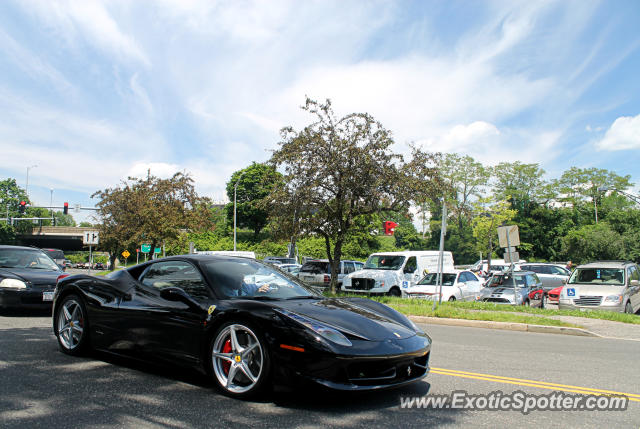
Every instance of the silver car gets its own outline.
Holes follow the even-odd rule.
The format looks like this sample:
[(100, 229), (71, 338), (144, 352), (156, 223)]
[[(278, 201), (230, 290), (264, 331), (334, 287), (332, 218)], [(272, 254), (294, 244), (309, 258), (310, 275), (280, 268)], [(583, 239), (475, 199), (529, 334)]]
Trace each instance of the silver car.
[(564, 265), (549, 263), (521, 263), (516, 265), (516, 269), (524, 271), (530, 271), (536, 273), (542, 284), (546, 292), (566, 284), (571, 274), (571, 273)]
[(476, 299), (478, 301), (517, 305), (533, 306), (542, 307), (543, 292), (542, 283), (534, 272), (520, 271), (514, 271), (513, 273), (507, 272), (498, 273), (491, 276)]
[(640, 312), (640, 270), (635, 263), (628, 261), (598, 261), (578, 266), (572, 274), (562, 291), (559, 298), (559, 309), (596, 309), (630, 313)]

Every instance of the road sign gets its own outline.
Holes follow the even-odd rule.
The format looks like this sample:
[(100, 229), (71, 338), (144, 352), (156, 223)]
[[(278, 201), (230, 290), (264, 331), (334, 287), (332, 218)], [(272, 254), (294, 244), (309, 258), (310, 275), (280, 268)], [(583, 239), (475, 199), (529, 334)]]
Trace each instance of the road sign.
[(504, 259), (505, 263), (514, 263), (519, 262), (519, 253), (514, 251), (510, 252), (509, 253), (508, 251), (504, 253)]
[(126, 250), (122, 252), (122, 256), (126, 259), (130, 256), (130, 252), (127, 250)]
[(157, 254), (161, 253), (161, 247), (157, 247), (154, 249), (154, 253)]
[(83, 235), (83, 244), (86, 245), (95, 245), (99, 244), (99, 232), (97, 231), (85, 231)]
[(500, 247), (506, 248), (511, 247), (520, 246), (518, 225), (510, 225), (508, 226), (497, 227)]
[(80, 213), (81, 205), (79, 204), (75, 204), (74, 207), (74, 212), (76, 213)]
[(142, 244), (141, 247), (141, 252), (144, 253), (149, 253), (151, 249), (151, 245), (149, 244)]

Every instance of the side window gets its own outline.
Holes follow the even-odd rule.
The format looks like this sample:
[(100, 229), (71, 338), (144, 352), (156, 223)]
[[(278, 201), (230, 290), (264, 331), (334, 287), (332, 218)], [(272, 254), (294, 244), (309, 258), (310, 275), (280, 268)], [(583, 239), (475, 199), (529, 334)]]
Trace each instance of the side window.
[(458, 281), (461, 282), (465, 282), (465, 283), (471, 280), (472, 280), (468, 275), (468, 273), (467, 272), (463, 272), (461, 273), (460, 273)]
[(182, 261), (166, 261), (153, 264), (142, 274), (140, 280), (144, 285), (157, 290), (161, 290), (168, 287), (177, 287), (182, 288), (188, 294), (197, 299), (204, 299), (209, 298), (207, 287), (202, 277), (199, 272), (192, 264)]
[(630, 278), (633, 280), (640, 280), (640, 268), (639, 270), (637, 266), (632, 266), (632, 273)]
[(345, 274), (351, 273), (355, 271), (354, 264), (353, 262), (345, 262)]
[(562, 275), (567, 276), (571, 274), (566, 269), (559, 267), (553, 266), (549, 267), (551, 268), (552, 274), (558, 275)]
[(355, 269), (356, 271), (361, 270), (363, 269), (364, 265), (362, 262), (355, 262)]
[(417, 261), (415, 256), (411, 256), (413, 257), (409, 257), (405, 265), (404, 272), (405, 273), (413, 273), (416, 271), (417, 267)]

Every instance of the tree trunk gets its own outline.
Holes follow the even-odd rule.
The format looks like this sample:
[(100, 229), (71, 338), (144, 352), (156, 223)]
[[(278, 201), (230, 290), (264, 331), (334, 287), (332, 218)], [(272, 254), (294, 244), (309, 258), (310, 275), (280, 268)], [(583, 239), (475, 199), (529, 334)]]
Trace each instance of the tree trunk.
[(340, 268), (342, 241), (337, 241), (334, 247), (333, 257), (331, 261), (331, 278), (330, 289), (332, 294), (336, 294), (338, 291), (338, 284)]

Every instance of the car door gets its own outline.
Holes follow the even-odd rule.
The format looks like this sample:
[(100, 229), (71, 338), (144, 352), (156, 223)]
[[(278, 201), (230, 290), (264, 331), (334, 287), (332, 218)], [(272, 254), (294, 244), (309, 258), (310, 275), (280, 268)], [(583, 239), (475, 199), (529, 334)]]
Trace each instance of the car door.
[(551, 273), (551, 277), (553, 282), (553, 289), (564, 285), (568, 279), (570, 273), (565, 269), (560, 267), (554, 266), (548, 266)]
[(630, 299), (634, 312), (640, 311), (640, 285), (635, 282), (640, 281), (640, 271), (637, 266), (633, 265), (628, 268), (627, 273), (627, 286), (629, 289)]
[(481, 289), (481, 283), (478, 279), (473, 273), (467, 271), (463, 271), (460, 275), (465, 282), (465, 286), (466, 296), (465, 300), (475, 300), (475, 298), (479, 293)]
[[(140, 276), (133, 292), (130, 300), (121, 302), (119, 310), (128, 323), (126, 339), (133, 344), (136, 351), (150, 356), (173, 360), (178, 359), (189, 365), (196, 364), (200, 357), (200, 347), (202, 342), (203, 322), (207, 315), (206, 306), (207, 302), (212, 299), (205, 282), (198, 269), (188, 261), (173, 260), (152, 263)], [(197, 302), (202, 302), (203, 308), (195, 309), (182, 302), (165, 300), (161, 295), (161, 291), (169, 287), (177, 287), (182, 289)]]
[(404, 278), (402, 286), (405, 289), (412, 286), (416, 284), (419, 279), (419, 275), (417, 263), (417, 260), (415, 256), (412, 256), (407, 259), (403, 271), (403, 278)]

